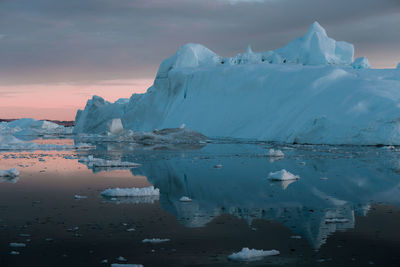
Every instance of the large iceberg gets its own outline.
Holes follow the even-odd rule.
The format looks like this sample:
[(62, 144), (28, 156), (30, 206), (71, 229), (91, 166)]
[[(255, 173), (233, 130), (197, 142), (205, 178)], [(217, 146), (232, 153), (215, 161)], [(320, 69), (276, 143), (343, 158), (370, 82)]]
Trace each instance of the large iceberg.
[(379, 144), (400, 145), (400, 76), (397, 69), (370, 69), (367, 58), (361, 58), (354, 61), (354, 45), (333, 40), (316, 21), (304, 36), (296, 39), (284, 47), (276, 50), (259, 53), (253, 52), (250, 45), (245, 53), (229, 58), (221, 57), (204, 46), (197, 44), (187, 44), (178, 49), (175, 55), (163, 61), (158, 71), (153, 85), (143, 94), (135, 94), (127, 101), (108, 102), (97, 96), (88, 101), (84, 110), (79, 110), (76, 117), (75, 133), (107, 133), (122, 129), (140, 132), (150, 132), (155, 129), (178, 128), (184, 123), (188, 129), (200, 132), (208, 137), (224, 137), (261, 140), (289, 143), (378, 145)]

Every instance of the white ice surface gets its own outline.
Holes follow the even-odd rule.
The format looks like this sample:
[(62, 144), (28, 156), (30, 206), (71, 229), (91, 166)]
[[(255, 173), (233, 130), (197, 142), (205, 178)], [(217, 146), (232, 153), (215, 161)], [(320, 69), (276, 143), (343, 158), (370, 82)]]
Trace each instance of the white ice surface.
[(250, 249), (246, 247), (239, 252), (235, 253), (234, 253), (228, 256), (228, 259), (235, 261), (251, 261), (260, 260), (265, 257), (278, 255), (281, 253), (277, 250), (262, 250)]

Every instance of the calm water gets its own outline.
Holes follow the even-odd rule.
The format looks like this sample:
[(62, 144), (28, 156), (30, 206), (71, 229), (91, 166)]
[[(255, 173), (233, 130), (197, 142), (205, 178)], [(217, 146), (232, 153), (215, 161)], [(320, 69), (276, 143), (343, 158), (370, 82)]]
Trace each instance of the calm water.
[[(269, 144), (211, 144), (195, 147), (139, 147), (128, 143), (98, 143), (96, 149), (81, 151), (50, 151), (16, 152), (4, 151), (0, 153), (0, 169), (15, 167), (22, 173), (18, 179), (0, 179), (0, 266), (108, 266), (112, 263), (134, 263), (146, 266), (367, 266), (400, 266), (400, 211), (400, 152), (374, 147), (288, 146), (275, 147)], [(112, 200), (102, 198), (100, 194), (105, 188), (120, 187), (142, 187), (152, 185), (160, 189), (161, 197), (143, 199), (127, 198)], [(140, 163), (140, 167), (133, 169), (90, 169), (76, 159), (88, 155), (108, 159), (118, 159)], [(251, 263), (240, 263), (228, 261), (226, 256), (243, 248), (278, 249), (282, 254)], [(290, 183), (271, 182), (267, 179), (269, 172), (283, 169), (301, 176), (301, 180)], [(270, 147), (282, 149), (286, 156), (282, 159), (273, 159), (266, 156)], [(170, 238), (170, 242), (159, 244), (142, 244), (144, 238)], [(10, 242), (26, 243), (26, 248), (10, 248)], [(39, 142), (72, 143), (72, 140), (42, 140)], [(178, 200), (183, 196), (188, 196), (194, 200), (187, 204)], [(331, 218), (341, 219), (341, 223), (327, 223)], [(87, 199), (74, 199), (75, 194), (87, 196)], [(20, 255), (9, 255), (14, 249)], [(213, 168), (220, 163), (223, 168)], [(121, 255), (126, 261), (117, 260)]]

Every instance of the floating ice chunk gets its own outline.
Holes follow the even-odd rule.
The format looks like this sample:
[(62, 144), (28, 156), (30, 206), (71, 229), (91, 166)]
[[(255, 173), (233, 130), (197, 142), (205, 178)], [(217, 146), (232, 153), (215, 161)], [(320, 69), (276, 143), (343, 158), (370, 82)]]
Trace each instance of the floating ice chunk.
[(284, 153), (280, 150), (269, 149), (268, 154), (269, 157), (284, 157)]
[(110, 265), (112, 266), (110, 267), (143, 267), (143, 265), (141, 264), (122, 264), (114, 263)]
[(292, 239), (302, 239), (302, 236), (296, 235), (292, 236), (289, 237)]
[(127, 261), (127, 259), (122, 256), (118, 256), (120, 257), (116, 258), (116, 260), (121, 261)]
[(162, 243), (170, 241), (170, 239), (166, 238), (167, 239), (153, 238), (151, 239), (144, 239), (143, 238), (142, 243), (148, 243), (155, 244)]
[(192, 200), (192, 199), (186, 196), (182, 196), (179, 200), (179, 201), (184, 202), (191, 202)]
[(356, 60), (352, 63), (352, 67), (355, 69), (369, 69), (371, 67), (369, 61), (366, 57), (362, 57), (355, 59)]
[(93, 155), (89, 155), (89, 156), (79, 159), (78, 161), (82, 163), (86, 163), (90, 166), (95, 167), (136, 167), (140, 166), (140, 164), (132, 162), (123, 162), (119, 160), (107, 160), (99, 158), (94, 158)]
[(222, 168), (224, 166), (222, 164), (218, 164), (213, 167), (215, 168)]
[(137, 230), (134, 228), (130, 228), (125, 231), (129, 232), (133, 232)]
[(250, 249), (246, 247), (239, 252), (235, 253), (234, 253), (228, 256), (228, 259), (235, 261), (251, 261), (260, 260), (265, 257), (278, 255), (281, 253), (277, 250), (265, 250), (267, 251), (262, 250)]
[(0, 170), (0, 177), (8, 177), (13, 178), (19, 176), (19, 174), (20, 174), (18, 170), (14, 168), (10, 168), (12, 169), (4, 170)]
[(10, 243), (9, 245), (10, 247), (19, 248), (26, 247), (26, 244), (24, 243)]
[(74, 195), (74, 199), (86, 199), (89, 197), (85, 196), (79, 195)]
[(148, 186), (150, 187), (140, 188), (111, 188), (104, 190), (101, 194), (102, 196), (109, 197), (138, 197), (151, 196), (156, 195), (157, 197), (160, 193), (160, 192), (158, 188), (154, 188), (154, 186)]
[(300, 179), (300, 176), (296, 175), (293, 174), (289, 172), (284, 169), (282, 169), (282, 170), (274, 172), (270, 172), (269, 175), (269, 179), (273, 180), (274, 181), (281, 181), (292, 180), (296, 180)]
[(334, 223), (345, 223), (349, 222), (349, 219), (343, 218), (329, 218), (325, 220), (326, 225), (327, 224)]
[(11, 250), (10, 255), (20, 255), (20, 252), (16, 251), (12, 251)]

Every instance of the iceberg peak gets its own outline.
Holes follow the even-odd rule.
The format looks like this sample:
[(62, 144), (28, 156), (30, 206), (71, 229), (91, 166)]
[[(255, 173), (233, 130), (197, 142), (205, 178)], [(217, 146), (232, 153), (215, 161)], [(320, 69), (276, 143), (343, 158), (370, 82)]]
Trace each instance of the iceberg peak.
[(249, 44), (246, 50), (246, 54), (252, 54), (253, 52), (250, 44)]
[(316, 21), (314, 21), (310, 27), (306, 35), (307, 36), (311, 36), (316, 33), (318, 33), (322, 35), (327, 37), (327, 34), (325, 29)]

